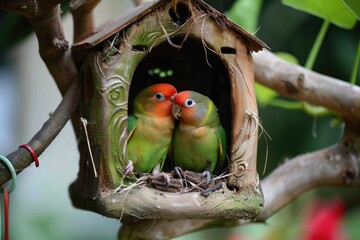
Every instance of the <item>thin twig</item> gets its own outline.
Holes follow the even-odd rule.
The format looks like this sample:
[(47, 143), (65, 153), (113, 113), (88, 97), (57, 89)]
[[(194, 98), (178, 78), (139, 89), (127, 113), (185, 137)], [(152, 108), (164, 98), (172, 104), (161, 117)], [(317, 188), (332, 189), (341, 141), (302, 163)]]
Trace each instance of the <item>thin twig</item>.
[(87, 130), (87, 126), (88, 122), (85, 118), (81, 117), (80, 119), (83, 125), (86, 137), (88, 149), (92, 164), (95, 178), (99, 177), (98, 176), (94, 161), (92, 152), (89, 138)]

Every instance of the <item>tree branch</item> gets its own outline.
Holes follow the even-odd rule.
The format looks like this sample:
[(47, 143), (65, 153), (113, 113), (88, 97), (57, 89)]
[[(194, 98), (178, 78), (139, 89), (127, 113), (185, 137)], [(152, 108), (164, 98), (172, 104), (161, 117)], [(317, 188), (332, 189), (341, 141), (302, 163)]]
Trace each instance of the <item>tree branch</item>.
[(4, 10), (5, 11), (16, 13), (22, 15), (27, 18), (32, 17), (36, 15), (38, 11), (38, 4), (36, 1), (32, 0), (12, 1), (14, 0), (0, 0), (0, 9)]
[[(76, 79), (64, 97), (59, 105), (50, 117), (44, 124), (41, 128), (28, 143), (39, 157), (43, 152), (55, 138), (65, 125), (70, 118), (72, 114), (76, 108), (78, 104), (80, 93), (80, 81)], [(12, 153), (6, 156), (11, 162), (15, 169), (18, 174), (32, 163), (34, 162), (31, 155), (25, 148), (20, 148)], [(0, 171), (0, 186), (11, 178), (7, 167), (1, 164)]]
[(90, 35), (94, 32), (94, 27), (93, 10), (99, 2), (101, 0), (86, 0), (88, 1), (80, 0), (71, 0), (70, 3), (74, 24), (74, 43), (75, 43)]
[[(37, 155), (40, 155), (54, 139), (69, 119), (72, 113), (74, 113), (79, 99), (80, 85), (78, 77), (78, 72), (75, 66), (68, 43), (65, 39), (62, 26), (60, 14), (60, 4), (65, 0), (23, 0), (19, 1), (5, 0), (0, 0), (0, 8), (6, 11), (14, 12), (25, 16), (32, 25), (37, 36), (39, 44), (39, 51), (42, 58), (55, 81), (62, 95), (65, 96), (49, 120), (44, 124), (42, 128), (31, 140), (28, 144), (33, 148)], [(9, 158), (18, 174), (33, 162), (30, 154), (24, 149), (19, 149), (7, 156)], [(0, 172), (0, 185), (9, 180), (10, 176), (6, 168), (1, 165)], [(73, 126), (76, 134), (78, 137), (79, 125), (79, 116), (75, 113), (73, 119)]]
[(255, 66), (255, 75), (256, 81), (276, 91), (281, 94), (297, 100), (302, 100), (317, 105), (325, 107), (342, 116), (348, 127), (360, 133), (360, 87), (351, 84), (343, 81), (308, 70), (300, 66), (289, 63), (282, 60), (269, 51), (265, 50), (261, 52), (253, 54)]
[(297, 156), (291, 160), (287, 161), (276, 169), (267, 177), (261, 181), (265, 200), (265, 207), (258, 220), (264, 221), (306, 191), (322, 186), (344, 186), (360, 187), (360, 137), (350, 132), (349, 132), (342, 142), (333, 146), (307, 154)]
[(62, 95), (64, 95), (73, 81), (77, 77), (78, 73), (73, 60), (69, 46), (69, 44), (65, 39), (62, 26), (60, 12), (60, 5), (56, 4), (43, 3), (44, 1), (39, 3), (39, 9), (37, 15), (29, 18), (28, 19), (32, 25), (37, 36), (39, 44), (39, 52), (50, 73), (53, 77)]
[(71, 84), (77, 76), (78, 72), (72, 58), (68, 43), (65, 39), (62, 26), (60, 12), (60, 4), (65, 0), (23, 0), (19, 1), (5, 0), (0, 0), (0, 8), (6, 11), (14, 12), (23, 15), (32, 25), (37, 37), (39, 44), (39, 49), (40, 55), (48, 68), (56, 83), (63, 96)]
[[(60, 13), (61, 13), (60, 4), (65, 0), (23, 0), (19, 1), (5, 0), (0, 0), (0, 8), (6, 11), (14, 12), (25, 16), (32, 25), (37, 37), (39, 45), (39, 52), (49, 71), (56, 83), (62, 95), (64, 96), (72, 83), (78, 76), (78, 71), (77, 69), (69, 47), (69, 43), (65, 40)], [(79, 134), (79, 117), (78, 112), (75, 112), (72, 120), (73, 126), (76, 136)]]

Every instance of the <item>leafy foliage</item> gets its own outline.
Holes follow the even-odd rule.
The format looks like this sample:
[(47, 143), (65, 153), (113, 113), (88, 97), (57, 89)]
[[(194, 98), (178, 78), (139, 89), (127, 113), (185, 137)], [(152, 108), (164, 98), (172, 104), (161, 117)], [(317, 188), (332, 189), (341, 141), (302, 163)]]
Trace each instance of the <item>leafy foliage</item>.
[(324, 0), (282, 0), (283, 4), (287, 5), (301, 11), (303, 11), (329, 21), (334, 24), (342, 28), (351, 29), (355, 26), (356, 22), (356, 18), (349, 9), (345, 6), (341, 0), (330, 0), (332, 1)]
[(258, 21), (260, 12), (262, 5), (263, 0), (244, 0), (240, 1), (236, 1), (233, 5), (231, 9), (226, 13), (229, 19), (237, 23), (246, 30), (251, 33), (253, 33), (257, 30), (258, 26)]
[(359, 21), (360, 19), (360, 1), (356, 0), (342, 0), (342, 1), (349, 9), (357, 18)]

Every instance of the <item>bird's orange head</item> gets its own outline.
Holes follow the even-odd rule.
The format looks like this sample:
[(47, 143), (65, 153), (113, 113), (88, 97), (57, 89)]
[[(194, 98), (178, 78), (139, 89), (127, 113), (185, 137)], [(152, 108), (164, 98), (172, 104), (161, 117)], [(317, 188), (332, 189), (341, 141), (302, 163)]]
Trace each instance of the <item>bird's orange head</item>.
[(142, 90), (136, 97), (134, 101), (134, 113), (138, 113), (156, 117), (166, 117), (171, 116), (171, 110), (172, 104), (170, 100), (177, 92), (176, 88), (172, 85), (167, 83), (158, 83), (160, 84), (155, 84), (148, 87)]

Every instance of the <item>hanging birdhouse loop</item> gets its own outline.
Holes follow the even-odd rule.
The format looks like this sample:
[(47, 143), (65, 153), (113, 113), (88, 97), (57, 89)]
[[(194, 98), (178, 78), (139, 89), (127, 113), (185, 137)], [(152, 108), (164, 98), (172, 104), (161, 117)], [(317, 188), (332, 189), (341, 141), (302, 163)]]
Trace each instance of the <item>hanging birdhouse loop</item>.
[[(8, 169), (9, 169), (11, 176), (12, 181), (10, 187), (8, 188), (8, 192), (13, 192), (16, 187), (17, 177), (16, 172), (13, 166), (10, 161), (5, 156), (1, 155), (0, 156), (0, 161), (4, 164), (5, 164)], [(3, 188), (2, 187), (0, 191), (3, 192)]]

